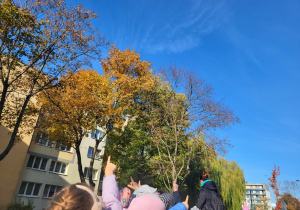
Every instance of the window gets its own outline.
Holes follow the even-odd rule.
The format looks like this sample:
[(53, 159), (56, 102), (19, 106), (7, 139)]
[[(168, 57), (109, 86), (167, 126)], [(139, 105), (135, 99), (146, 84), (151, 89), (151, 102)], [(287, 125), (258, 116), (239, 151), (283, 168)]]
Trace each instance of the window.
[(39, 191), (41, 184), (37, 183), (27, 182), (23, 181), (21, 184), (21, 186), (19, 190), (18, 195), (23, 196), (38, 196), (39, 192)]
[[(92, 156), (94, 149), (93, 147), (89, 147), (88, 150), (87, 156), (88, 158), (92, 158)], [(101, 151), (102, 150), (96, 150), (95, 157), (95, 159), (100, 159)]]
[(96, 133), (94, 130), (91, 134), (91, 138), (97, 138), (95, 139), (100, 140), (103, 135), (103, 133), (101, 131), (97, 130), (96, 129)]
[(93, 147), (89, 147), (88, 150), (87, 156), (88, 158), (92, 158), (93, 150), (95, 149)]
[(70, 147), (65, 145), (61, 143), (57, 143), (55, 147), (57, 149), (63, 151), (70, 152), (71, 147), (70, 149)]
[(247, 198), (250, 198), (250, 195), (247, 195)]
[(249, 194), (250, 194), (250, 190), (247, 190), (246, 193)]
[(61, 174), (65, 174), (66, 170), (67, 164), (60, 162), (54, 161), (52, 160), (49, 171), (55, 173)]
[(41, 170), (45, 170), (46, 168), (46, 166), (48, 159), (46, 159), (30, 155), (27, 165), (27, 168), (29, 168)]
[(62, 188), (62, 186), (48, 185), (46, 185), (43, 193), (43, 198), (50, 198), (57, 192)]
[(101, 150), (97, 150), (95, 155), (95, 159), (100, 159), (101, 155)]
[[(89, 170), (88, 169), (90, 168), (85, 168), (84, 171), (84, 177), (87, 179), (89, 179)], [(97, 170), (93, 169), (92, 175), (92, 179), (95, 180), (97, 179)]]
[(92, 131), (91, 136), (91, 138), (95, 138), (95, 131)]
[(251, 184), (250, 188), (252, 189), (253, 187)]
[(256, 188), (257, 189), (259, 189), (261, 187), (257, 185)]
[(53, 141), (48, 139), (47, 135), (44, 133), (40, 134), (37, 136), (37, 137), (35, 142), (42, 145), (50, 147), (52, 147)]

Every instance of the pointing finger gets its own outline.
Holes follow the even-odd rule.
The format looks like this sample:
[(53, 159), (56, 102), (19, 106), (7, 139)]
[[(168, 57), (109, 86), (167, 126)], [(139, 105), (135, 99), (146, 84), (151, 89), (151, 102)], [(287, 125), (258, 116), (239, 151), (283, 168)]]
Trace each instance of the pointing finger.
[(111, 156), (109, 156), (107, 162), (108, 165), (110, 162)]
[(187, 194), (185, 202), (189, 203), (188, 202), (189, 198), (189, 194), (188, 196)]

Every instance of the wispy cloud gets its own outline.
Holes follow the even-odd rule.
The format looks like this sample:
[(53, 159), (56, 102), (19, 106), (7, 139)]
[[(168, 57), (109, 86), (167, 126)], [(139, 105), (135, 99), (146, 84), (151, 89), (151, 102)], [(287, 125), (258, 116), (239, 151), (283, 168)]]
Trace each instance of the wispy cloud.
[[(165, 20), (160, 20), (161, 22), (152, 23), (152, 30), (148, 31), (147, 38), (142, 41), (143, 45), (139, 47), (141, 47), (149, 52), (154, 53), (165, 51), (172, 53), (177, 53), (185, 51), (196, 47), (200, 45), (202, 36), (212, 31), (218, 27), (222, 22), (228, 8), (226, 6), (224, 2), (218, 1), (220, 2), (211, 1), (207, 2), (199, 1), (189, 1), (183, 10), (183, 8), (176, 8), (169, 12), (170, 16)], [(170, 8), (162, 8), (161, 11), (163, 12)], [(152, 36), (149, 38), (150, 33)]]
[[(157, 53), (161, 52), (178, 53), (197, 47), (201, 44), (201, 40), (204, 35), (213, 31), (222, 23), (228, 14), (229, 6), (225, 1), (219, 1), (215, 0), (207, 1), (194, 0), (182, 1), (149, 1), (145, 0), (142, 4), (135, 5), (126, 16), (123, 16), (121, 21), (124, 27), (119, 29), (116, 35), (115, 39), (125, 47), (129, 46), (138, 50), (144, 50), (150, 53)], [(147, 10), (150, 8), (150, 4), (155, 4), (154, 10)]]

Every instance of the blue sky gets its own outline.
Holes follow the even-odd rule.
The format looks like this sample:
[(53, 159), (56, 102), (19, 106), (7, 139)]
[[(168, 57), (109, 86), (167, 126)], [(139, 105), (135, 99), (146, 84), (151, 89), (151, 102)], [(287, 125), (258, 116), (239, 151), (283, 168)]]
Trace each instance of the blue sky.
[[(248, 183), (267, 183), (275, 164), (281, 168), (281, 174), (278, 180), (300, 180), (300, 110), (300, 1), (294, 0), (285, 1), (281, 0), (268, 1), (264, 0), (208, 0), (204, 1), (196, 0), (174, 1), (162, 0), (105, 0), (98, 1), (86, 0), (83, 4), (90, 10), (97, 12), (101, 18), (94, 22), (104, 36), (121, 49), (136, 49), (142, 59), (153, 62), (153, 69), (172, 64), (194, 70), (203, 79), (214, 86), (217, 98), (222, 99), (241, 118), (241, 124), (237, 124), (232, 128), (224, 131), (220, 134), (229, 136), (234, 147), (230, 149), (226, 159), (235, 160), (244, 170), (245, 178)], [(94, 66), (99, 70), (101, 66)]]

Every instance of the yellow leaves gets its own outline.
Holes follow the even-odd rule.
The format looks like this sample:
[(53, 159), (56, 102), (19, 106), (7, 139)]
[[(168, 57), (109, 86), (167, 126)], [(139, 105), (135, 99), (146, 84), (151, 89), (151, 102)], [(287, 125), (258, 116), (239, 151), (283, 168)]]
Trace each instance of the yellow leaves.
[(150, 69), (151, 64), (145, 61), (141, 61), (140, 55), (128, 49), (122, 52), (115, 47), (110, 52), (107, 58), (101, 61), (103, 68), (104, 75), (103, 76), (94, 70), (88, 69), (82, 69), (75, 73), (68, 71), (66, 75), (63, 75), (60, 79), (58, 87), (46, 91), (38, 97), (39, 103), (44, 111), (52, 114), (46, 115), (45, 123), (45, 127), (49, 127), (48, 131), (53, 133), (53, 136), (59, 136), (58, 132), (70, 133), (75, 128), (84, 130), (93, 129), (96, 125), (103, 126), (112, 123), (117, 126), (122, 124), (123, 118), (134, 103), (135, 97), (144, 90), (151, 90), (157, 79), (152, 73)]
[(116, 88), (121, 87), (126, 88), (127, 93), (137, 88), (143, 88), (141, 87), (147, 88), (152, 85), (151, 76), (152, 72), (150, 71), (151, 63), (146, 61), (142, 61), (139, 54), (134, 51), (131, 51), (128, 49), (124, 51), (121, 51), (114, 46), (110, 51), (108, 57), (102, 60), (101, 63), (103, 68), (104, 76), (109, 78), (113, 83)]

